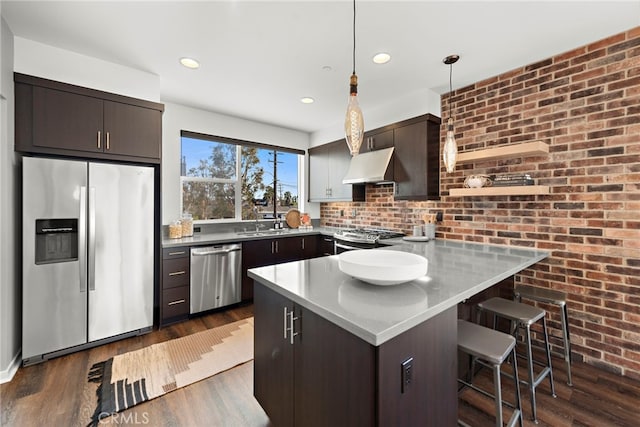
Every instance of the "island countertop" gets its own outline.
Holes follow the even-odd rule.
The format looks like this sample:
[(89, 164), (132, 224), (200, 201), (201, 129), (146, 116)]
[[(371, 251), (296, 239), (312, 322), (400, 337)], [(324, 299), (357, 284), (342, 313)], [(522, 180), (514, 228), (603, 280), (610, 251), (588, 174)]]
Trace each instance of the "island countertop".
[(548, 257), (548, 252), (523, 248), (482, 244), (438, 239), (423, 243), (415, 243), (393, 238), (394, 245), (383, 249), (409, 252), (424, 256), (428, 261), (428, 270), (426, 275), (414, 281), (394, 286), (377, 286), (362, 282), (343, 273), (338, 266), (338, 255), (255, 268), (247, 270), (250, 277), (292, 301), (359, 337), (374, 346), (378, 346), (482, 291)]

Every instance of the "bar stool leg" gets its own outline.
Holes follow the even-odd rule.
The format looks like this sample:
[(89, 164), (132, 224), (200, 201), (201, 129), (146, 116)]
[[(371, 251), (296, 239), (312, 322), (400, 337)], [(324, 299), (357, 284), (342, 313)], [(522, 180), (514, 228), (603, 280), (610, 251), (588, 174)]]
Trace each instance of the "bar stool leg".
[(564, 356), (567, 368), (568, 385), (572, 387), (571, 364), (571, 348), (568, 315), (568, 310), (566, 302), (562, 308), (562, 324), (563, 330), (564, 352)]
[(512, 351), (511, 360), (513, 372), (513, 376), (515, 385), (516, 401), (516, 409), (518, 412), (519, 423), (520, 427), (523, 427), (523, 416), (522, 411), (521, 398), (519, 386), (520, 382), (518, 377), (517, 364), (516, 358), (517, 358), (515, 346)]
[(553, 378), (553, 374), (551, 362), (551, 355), (546, 324), (546, 315), (543, 319), (543, 327), (545, 347), (546, 352), (547, 364), (549, 371), (549, 378), (552, 397), (556, 397)]
[(533, 360), (531, 343), (531, 339), (530, 326), (526, 324), (525, 329), (525, 340), (527, 356), (528, 374), (528, 385), (530, 394), (530, 398), (532, 413), (532, 420), (538, 425), (537, 414), (535, 392), (535, 380), (533, 368)]
[(494, 400), (496, 408), (496, 427), (503, 427), (502, 400), (501, 386), (500, 369), (500, 365), (493, 365), (494, 382), (495, 392), (495, 398)]

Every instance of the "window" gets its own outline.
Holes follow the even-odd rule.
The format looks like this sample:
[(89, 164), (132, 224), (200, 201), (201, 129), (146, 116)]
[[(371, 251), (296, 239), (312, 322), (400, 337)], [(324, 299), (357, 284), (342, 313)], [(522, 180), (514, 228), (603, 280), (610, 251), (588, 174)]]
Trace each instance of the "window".
[(181, 137), (181, 189), (182, 211), (193, 215), (194, 221), (223, 220), (248, 220), (274, 218), (274, 215), (283, 216), (289, 209), (298, 207), (298, 166), (304, 152), (225, 138), (191, 133), (183, 131)]

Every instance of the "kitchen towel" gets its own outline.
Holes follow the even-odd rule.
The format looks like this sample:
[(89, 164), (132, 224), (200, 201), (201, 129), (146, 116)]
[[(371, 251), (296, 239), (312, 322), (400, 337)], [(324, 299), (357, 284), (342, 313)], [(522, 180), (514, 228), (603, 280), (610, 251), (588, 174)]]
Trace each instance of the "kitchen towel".
[(89, 425), (93, 427), (109, 416), (182, 387), (212, 376), (253, 359), (253, 317), (183, 337), (152, 345), (142, 349), (115, 356), (103, 362), (94, 364), (88, 373), (88, 381), (98, 383), (97, 395), (98, 403)]

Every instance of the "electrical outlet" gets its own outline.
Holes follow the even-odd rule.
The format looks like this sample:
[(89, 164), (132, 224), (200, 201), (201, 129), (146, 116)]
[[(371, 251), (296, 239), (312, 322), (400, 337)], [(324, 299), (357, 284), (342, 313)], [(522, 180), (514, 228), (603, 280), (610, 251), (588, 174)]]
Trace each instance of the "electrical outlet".
[(344, 216), (344, 210), (341, 209), (339, 212), (341, 218), (342, 217)]
[(436, 221), (441, 222), (443, 219), (443, 213), (441, 212), (437, 212), (436, 215)]
[(401, 363), (401, 393), (407, 392), (411, 385), (413, 376), (413, 358), (410, 358)]

